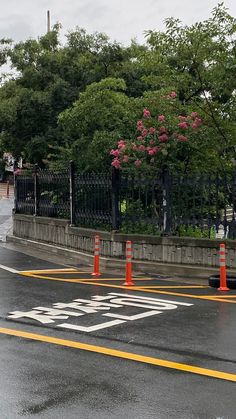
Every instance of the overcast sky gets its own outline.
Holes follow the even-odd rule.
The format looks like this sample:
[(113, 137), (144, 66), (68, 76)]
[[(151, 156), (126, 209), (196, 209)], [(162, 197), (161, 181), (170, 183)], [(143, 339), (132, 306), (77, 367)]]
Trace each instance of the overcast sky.
[[(59, 21), (62, 25), (65, 32), (70, 29), (74, 29), (77, 26), (85, 28), (89, 32), (104, 32), (112, 39), (127, 45), (132, 38), (136, 38), (138, 42), (143, 42), (144, 38), (143, 34), (145, 30), (154, 29), (163, 29), (163, 20), (168, 17), (173, 17), (178, 18), (184, 23), (189, 25), (197, 21), (201, 21), (208, 18), (212, 9), (217, 5), (218, 0), (101, 0), (0, 0), (1, 11), (0, 16), (0, 38), (5, 37), (9, 37), (16, 41), (23, 40), (32, 37), (37, 37), (46, 32), (46, 15), (48, 8), (51, 12), (51, 20), (53, 24)], [(229, 9), (229, 13), (236, 17), (236, 0), (225, 0), (225, 4)]]

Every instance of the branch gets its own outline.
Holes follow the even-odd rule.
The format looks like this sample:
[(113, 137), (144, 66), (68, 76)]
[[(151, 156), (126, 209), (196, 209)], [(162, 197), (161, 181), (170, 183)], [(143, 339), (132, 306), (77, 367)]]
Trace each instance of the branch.
[(227, 138), (224, 133), (224, 132), (221, 128), (221, 127), (218, 122), (214, 114), (214, 109), (213, 109), (211, 104), (209, 100), (206, 95), (205, 90), (204, 88), (203, 90), (203, 84), (201, 76), (198, 70), (198, 68), (196, 68), (196, 69), (200, 83), (201, 83), (203, 93), (210, 112), (210, 115), (214, 123), (216, 128), (219, 133), (224, 139), (227, 143)]

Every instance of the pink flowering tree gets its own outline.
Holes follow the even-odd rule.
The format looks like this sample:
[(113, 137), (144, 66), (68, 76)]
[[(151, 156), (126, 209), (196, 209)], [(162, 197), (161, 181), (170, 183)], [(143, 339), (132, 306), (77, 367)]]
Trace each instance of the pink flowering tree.
[(112, 161), (111, 165), (117, 169), (134, 168), (150, 171), (160, 169), (165, 165), (170, 165), (175, 166), (182, 162), (189, 162), (198, 148), (197, 142), (202, 138), (204, 127), (203, 121), (197, 112), (192, 110), (180, 109), (176, 92), (172, 91), (167, 94), (163, 95), (159, 98), (159, 105), (156, 111), (154, 103), (150, 102), (150, 106), (143, 109), (142, 117), (137, 121), (134, 136), (128, 139), (122, 138), (118, 140), (117, 147), (111, 150)]

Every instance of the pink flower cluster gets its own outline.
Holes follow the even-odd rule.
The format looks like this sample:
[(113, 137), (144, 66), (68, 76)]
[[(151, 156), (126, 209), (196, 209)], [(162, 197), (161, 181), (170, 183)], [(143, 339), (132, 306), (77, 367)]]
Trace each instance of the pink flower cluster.
[(198, 113), (197, 112), (193, 112), (188, 116), (183, 116), (181, 115), (178, 117), (180, 121), (178, 124), (178, 127), (185, 130), (189, 128), (190, 126), (192, 129), (196, 129), (199, 128), (202, 124), (202, 119), (198, 117)]
[(180, 122), (178, 125), (179, 128), (183, 129), (187, 129), (189, 126), (189, 124), (187, 122), (183, 121), (184, 122)]
[(111, 165), (117, 169), (120, 169), (121, 167), (121, 163), (120, 158), (119, 160), (116, 156), (116, 158), (114, 158), (111, 164)]
[(183, 135), (178, 134), (177, 137), (177, 138), (180, 142), (184, 142), (188, 141), (188, 137), (187, 137)]
[(175, 99), (177, 97), (177, 93), (174, 91), (172, 91), (169, 95), (169, 97)]
[(143, 121), (142, 120), (138, 120), (140, 121), (137, 121), (137, 129), (138, 131), (142, 131), (144, 127), (143, 125)]
[[(176, 131), (173, 127), (174, 118), (170, 124), (170, 118), (169, 118), (162, 114), (158, 115), (153, 119), (149, 109), (145, 108), (143, 111), (143, 119), (137, 120), (137, 126), (136, 139), (127, 141), (123, 139), (118, 140), (117, 149), (112, 149), (109, 154), (113, 156), (112, 166), (119, 170), (127, 164), (134, 164), (135, 167), (139, 167), (144, 164), (153, 164), (157, 161), (161, 151), (164, 150), (167, 154), (167, 148), (166, 144), (170, 142), (173, 145), (179, 142), (187, 142), (192, 131), (199, 128), (203, 122), (196, 111), (188, 115), (179, 115), (176, 124)], [(176, 92), (172, 92), (166, 97), (174, 100), (177, 96)], [(187, 131), (188, 135), (185, 134)]]
[[(124, 139), (120, 139), (118, 142), (118, 148), (114, 150), (113, 148), (110, 152), (110, 153), (114, 158), (111, 164), (112, 164), (112, 166), (118, 169), (122, 168), (121, 167), (121, 155), (125, 149), (126, 147), (126, 143)], [(127, 162), (126, 163), (129, 161), (129, 157), (128, 155), (124, 155), (123, 158), (123, 162)]]
[(178, 94), (174, 91), (170, 92), (167, 96), (164, 97), (167, 99), (176, 99), (177, 95)]
[(151, 114), (149, 110), (146, 108), (143, 110), (143, 117), (146, 118), (150, 118)]

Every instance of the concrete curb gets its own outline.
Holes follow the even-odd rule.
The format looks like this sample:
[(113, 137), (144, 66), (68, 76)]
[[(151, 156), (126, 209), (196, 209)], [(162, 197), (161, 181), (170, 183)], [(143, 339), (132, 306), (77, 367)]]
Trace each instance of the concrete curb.
[[(218, 273), (218, 269), (205, 266), (196, 266), (161, 263), (148, 262), (144, 261), (137, 261), (133, 260), (133, 270), (138, 272), (171, 276), (196, 279), (206, 279), (211, 275)], [(18, 237), (9, 234), (5, 240), (10, 243), (15, 243), (22, 246), (32, 248), (70, 259), (74, 263), (82, 264), (92, 266), (93, 264), (93, 254), (85, 253), (62, 247)], [(114, 269), (125, 270), (125, 260), (120, 259), (100, 257), (100, 266), (104, 271)], [(227, 269), (227, 272), (231, 274), (236, 274), (236, 270)]]

